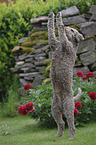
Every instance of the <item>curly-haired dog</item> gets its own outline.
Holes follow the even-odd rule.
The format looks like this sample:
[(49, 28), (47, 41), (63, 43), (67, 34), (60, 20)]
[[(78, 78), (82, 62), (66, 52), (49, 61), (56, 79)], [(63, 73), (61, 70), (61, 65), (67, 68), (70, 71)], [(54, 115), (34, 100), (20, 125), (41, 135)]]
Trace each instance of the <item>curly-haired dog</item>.
[[(74, 103), (72, 85), (73, 72), (74, 62), (75, 64), (76, 50), (78, 45), (78, 41), (83, 40), (83, 36), (76, 30), (72, 28), (68, 27), (65, 27), (62, 22), (61, 13), (59, 12), (56, 17), (56, 22), (58, 29), (59, 40), (55, 38), (54, 19), (54, 14), (55, 13), (51, 12), (48, 17), (48, 34), (49, 44), (52, 51), (51, 70), (51, 77), (53, 88), (53, 93), (54, 93), (52, 105), (51, 109), (52, 113), (53, 116), (58, 126), (58, 131), (56, 136), (61, 136), (63, 133), (65, 123), (63, 121), (61, 112), (65, 112), (64, 113), (67, 119), (69, 131), (70, 138), (74, 138), (75, 134), (74, 117)], [(75, 98), (76, 101), (80, 96), (81, 94), (81, 89), (79, 87), (78, 91), (78, 95)]]

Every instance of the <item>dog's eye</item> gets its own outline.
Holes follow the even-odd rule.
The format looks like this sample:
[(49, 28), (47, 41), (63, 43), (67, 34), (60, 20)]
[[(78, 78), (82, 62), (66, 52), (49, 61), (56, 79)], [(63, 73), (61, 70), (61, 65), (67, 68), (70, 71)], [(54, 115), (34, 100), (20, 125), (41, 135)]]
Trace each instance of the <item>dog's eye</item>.
[(71, 29), (72, 33), (73, 32), (75, 31)]

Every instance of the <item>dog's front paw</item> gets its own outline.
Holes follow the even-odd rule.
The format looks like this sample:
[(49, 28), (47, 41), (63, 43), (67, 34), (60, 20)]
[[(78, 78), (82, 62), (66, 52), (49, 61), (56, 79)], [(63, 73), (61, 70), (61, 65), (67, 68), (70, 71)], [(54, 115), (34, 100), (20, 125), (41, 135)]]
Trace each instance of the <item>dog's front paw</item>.
[(48, 16), (48, 18), (54, 18), (55, 15), (52, 11)]
[(62, 17), (62, 13), (60, 12), (58, 12), (56, 16), (56, 18), (58, 18)]

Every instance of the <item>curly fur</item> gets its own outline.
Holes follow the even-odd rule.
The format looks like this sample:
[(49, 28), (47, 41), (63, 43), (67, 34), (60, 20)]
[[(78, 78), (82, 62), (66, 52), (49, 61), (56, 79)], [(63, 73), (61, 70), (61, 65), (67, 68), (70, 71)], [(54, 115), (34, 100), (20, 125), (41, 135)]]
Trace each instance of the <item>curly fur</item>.
[(53, 116), (58, 126), (58, 131), (56, 136), (61, 136), (63, 133), (64, 128), (65, 124), (62, 118), (62, 116), (61, 112), (65, 112), (64, 113), (67, 119), (69, 130), (69, 132), (70, 138), (74, 138), (75, 134), (74, 115), (74, 100), (80, 99), (79, 98), (81, 94), (81, 90), (79, 87), (78, 91), (78, 95), (73, 99), (72, 81), (73, 75), (73, 69), (75, 61), (76, 54), (76, 50), (78, 45), (79, 40), (83, 40), (83, 36), (76, 30), (72, 28), (68, 27), (65, 27), (62, 22), (62, 20), (61, 13), (59, 12), (56, 17), (56, 22), (58, 29), (59, 40), (57, 40), (55, 36), (54, 21), (54, 14), (55, 13), (51, 12), (48, 17), (48, 38), (50, 47), (52, 52), (51, 69), (51, 77), (53, 88), (53, 100), (51, 109), (52, 113)]

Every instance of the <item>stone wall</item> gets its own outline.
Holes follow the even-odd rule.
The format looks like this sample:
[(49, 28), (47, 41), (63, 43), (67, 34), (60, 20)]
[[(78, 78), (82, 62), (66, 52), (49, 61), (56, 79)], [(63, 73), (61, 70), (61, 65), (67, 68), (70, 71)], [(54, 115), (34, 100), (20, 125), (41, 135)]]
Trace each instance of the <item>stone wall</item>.
[[(19, 42), (20, 46), (16, 46), (13, 50), (13, 54), (15, 55), (16, 63), (15, 68), (12, 68), (12, 71), (18, 73), (19, 75), (22, 86), (27, 83), (31, 83), (31, 84), (33, 88), (41, 84), (44, 79), (50, 77), (50, 65), (51, 53), (50, 48), (48, 44), (48, 34), (47, 25), (48, 17), (42, 16), (44, 17), (34, 18), (36, 19), (31, 19), (30, 22), (32, 24), (33, 28), (31, 32), (29, 32), (28, 37), (23, 38), (19, 40)], [(79, 46), (77, 51), (77, 55), (74, 68), (74, 75), (75, 75), (77, 71), (81, 71), (85, 74), (90, 71), (92, 71), (95, 75), (96, 78), (96, 5), (93, 5), (90, 9), (89, 13), (80, 15), (80, 13), (78, 9), (74, 6), (71, 7), (65, 10), (61, 11), (63, 20), (65, 26), (69, 26), (74, 28), (84, 35), (85, 39), (84, 41), (79, 43)], [(29, 53), (29, 49), (30, 50), (34, 50)], [(56, 32), (56, 36), (58, 37), (57, 33), (57, 29)], [(46, 80), (50, 81), (50, 78)], [(23, 53), (26, 52), (28, 53)]]

